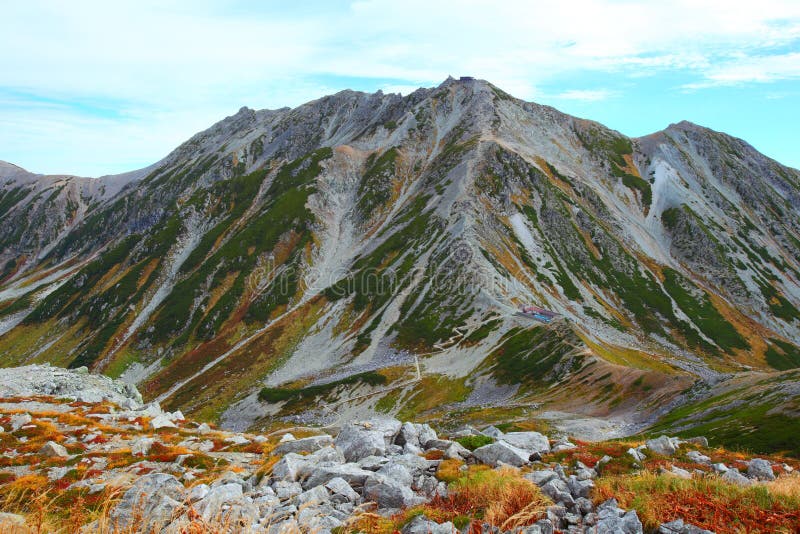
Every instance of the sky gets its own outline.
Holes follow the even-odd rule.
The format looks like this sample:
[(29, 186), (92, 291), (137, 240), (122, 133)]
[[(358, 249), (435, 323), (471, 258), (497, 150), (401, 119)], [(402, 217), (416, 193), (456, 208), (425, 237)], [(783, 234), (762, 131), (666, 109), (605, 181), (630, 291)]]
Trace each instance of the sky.
[(78, 1), (28, 0), (4, 3), (0, 20), (0, 158), (35, 172), (97, 176), (142, 168), (160, 159), (192, 135), (245, 106), (257, 109), (292, 106), (345, 89), (404, 93), (439, 84), (449, 75), (484, 78), (512, 95), (602, 123), (631, 137), (649, 134), (684, 119), (745, 139), (759, 150), (785, 164), (800, 168), (800, 0), (671, 0), (649, 1), (599, 0), (447, 1), (425, 0), (295, 1), (194, 0)]

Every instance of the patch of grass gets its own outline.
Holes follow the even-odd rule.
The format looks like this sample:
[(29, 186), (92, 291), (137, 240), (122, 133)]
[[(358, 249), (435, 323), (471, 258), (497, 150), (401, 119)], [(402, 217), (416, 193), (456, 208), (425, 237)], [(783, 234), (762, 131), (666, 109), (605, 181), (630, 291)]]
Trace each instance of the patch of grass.
[(454, 440), (466, 448), (471, 451), (482, 446), (489, 444), (494, 442), (494, 439), (488, 436), (480, 435), (470, 435), (457, 438)]
[(800, 523), (800, 499), (771, 491), (763, 486), (740, 487), (713, 477), (698, 477), (688, 480), (666, 475), (656, 475), (649, 473), (614, 477), (597, 478), (593, 498), (598, 503), (614, 497), (622, 508), (636, 510), (646, 530), (655, 529), (662, 523), (680, 519), (705, 529), (712, 529), (719, 534), (736, 534), (740, 532), (761, 532), (768, 524), (770, 532), (795, 532)]
[(267, 402), (274, 403), (286, 401), (293, 402), (304, 399), (308, 399), (327, 394), (340, 386), (349, 385), (366, 384), (372, 386), (384, 385), (388, 382), (384, 375), (371, 371), (352, 375), (333, 382), (296, 389), (290, 388), (273, 388), (265, 387), (259, 393), (258, 398), (263, 402)]
[(787, 370), (796, 368), (800, 368), (800, 349), (796, 346), (778, 339), (772, 338), (771, 343), (768, 347), (765, 354), (767, 363), (774, 368), (780, 370)]

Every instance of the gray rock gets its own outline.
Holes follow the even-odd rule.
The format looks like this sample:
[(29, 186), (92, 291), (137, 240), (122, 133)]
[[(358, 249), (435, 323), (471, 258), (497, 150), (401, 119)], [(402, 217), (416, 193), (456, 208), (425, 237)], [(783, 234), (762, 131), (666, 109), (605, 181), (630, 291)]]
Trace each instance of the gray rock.
[(402, 465), (394, 462), (390, 462), (381, 468), (377, 473), (379, 475), (385, 479), (391, 481), (396, 484), (410, 487), (413, 481), (413, 477), (409, 469)]
[(384, 476), (370, 477), (365, 483), (364, 488), (364, 499), (378, 503), (379, 508), (408, 508), (425, 502), (424, 498), (417, 495), (413, 492), (410, 486), (393, 479), (388, 478)]
[(0, 512), (0, 531), (10, 533), (8, 534), (21, 533), (27, 533), (29, 530), (26, 525), (26, 521), (24, 516), (16, 514), (4, 512)]
[(615, 499), (611, 499), (598, 506), (597, 511), (597, 521), (593, 532), (600, 534), (643, 534), (643, 528), (636, 512), (632, 511), (626, 512), (619, 508)]
[(21, 414), (13, 414), (10, 418), (10, 424), (12, 431), (17, 431), (23, 426), (30, 424), (32, 421), (32, 417), (27, 413), (23, 413)]
[(278, 498), (282, 500), (290, 499), (291, 498), (302, 493), (303, 489), (300, 483), (283, 480), (281, 480), (274, 483), (273, 488)]
[(681, 518), (674, 521), (660, 525), (657, 531), (657, 534), (714, 534), (713, 531), (703, 529), (694, 525), (684, 522)]
[(692, 479), (692, 474), (688, 471), (681, 468), (673, 465), (668, 473), (679, 478), (686, 479)]
[(712, 465), (712, 469), (717, 473), (721, 474), (727, 472), (729, 469), (725, 464), (720, 462), (721, 463), (716, 463)]
[(49, 441), (44, 445), (42, 446), (38, 452), (38, 454), (51, 458), (60, 457), (68, 457), (69, 455), (65, 447), (53, 441)]
[(667, 456), (671, 456), (677, 452), (677, 448), (674, 443), (669, 437), (663, 435), (658, 438), (647, 440), (646, 443), (647, 449), (657, 454)]
[(538, 486), (542, 486), (551, 480), (559, 478), (557, 473), (555, 471), (548, 469), (543, 470), (539, 470), (533, 471), (523, 476)]
[(304, 506), (315, 506), (326, 502), (330, 500), (330, 495), (325, 487), (320, 485), (305, 491), (296, 497), (295, 500), (296, 505), (300, 508)]
[(502, 435), (500, 439), (518, 448), (532, 453), (534, 452), (545, 453), (550, 451), (550, 446), (548, 438), (542, 434), (537, 432), (510, 432)]
[(418, 434), (419, 443), (422, 448), (426, 448), (427, 442), (433, 439), (437, 439), (437, 435), (433, 428), (426, 424), (414, 424)]
[(567, 507), (571, 507), (575, 502), (567, 483), (558, 478), (556, 478), (549, 481), (541, 487), (542, 492), (556, 503), (561, 504)]
[(348, 462), (353, 462), (369, 456), (384, 456), (401, 427), (400, 421), (389, 419), (373, 419), (362, 423), (349, 423), (342, 428), (335, 440), (335, 446), (341, 451)]
[(120, 501), (109, 514), (110, 524), (115, 528), (122, 531), (134, 530), (139, 531), (156, 531), (170, 522), (173, 517), (181, 508), (186, 495), (186, 491), (183, 485), (172, 475), (161, 473), (151, 473), (138, 478), (134, 483), (124, 494)]
[(234, 483), (227, 483), (211, 488), (205, 497), (193, 506), (206, 522), (217, 522), (231, 526), (234, 531), (247, 528), (259, 519), (259, 510), (249, 497), (243, 496), (242, 485)]
[(421, 447), (419, 436), (419, 430), (413, 423), (405, 422), (402, 425), (395, 440), (395, 443), (401, 446), (410, 445), (417, 447)]
[(497, 439), (501, 438), (505, 434), (493, 425), (487, 427), (482, 430), (482, 433), (487, 436)]
[(694, 462), (702, 464), (710, 465), (711, 461), (710, 457), (703, 454), (698, 451), (690, 451), (686, 453), (687, 458)]
[(774, 480), (775, 476), (769, 461), (759, 458), (753, 458), (748, 465), (747, 476), (758, 480), (769, 481)]
[(150, 437), (141, 437), (132, 441), (130, 445), (131, 453), (133, 455), (146, 456), (149, 452), (156, 440)]
[(567, 440), (562, 440), (555, 443), (552, 448), (551, 451), (555, 453), (567, 450), (571, 450), (577, 448), (577, 445), (572, 443)]
[(207, 496), (211, 488), (206, 484), (200, 484), (193, 487), (189, 490), (188, 497), (189, 502), (193, 503), (199, 501)]
[(496, 467), (502, 463), (517, 467), (523, 466), (528, 462), (530, 454), (526, 451), (513, 446), (503, 441), (499, 441), (480, 447), (472, 451), (472, 455), (482, 463)]
[(334, 497), (339, 496), (343, 497), (346, 501), (356, 503), (359, 499), (359, 495), (350, 485), (347, 481), (340, 477), (335, 477), (328, 481), (325, 485), (326, 488), (333, 493)]
[(287, 441), (279, 444), (274, 450), (272, 454), (277, 455), (283, 455), (289, 453), (312, 453), (324, 447), (333, 445), (333, 438), (328, 435), (315, 436)]
[(594, 486), (594, 482), (591, 480), (578, 480), (574, 475), (569, 477), (567, 484), (570, 493), (575, 499), (582, 497), (587, 498), (589, 497)]
[(155, 417), (150, 421), (150, 426), (153, 430), (157, 430), (161, 428), (177, 428), (176, 424), (166, 416), (162, 414)]
[(423, 515), (415, 516), (409, 523), (405, 525), (401, 531), (402, 534), (453, 534), (457, 532), (453, 524), (449, 522), (440, 524), (430, 520)]
[(325, 484), (334, 478), (342, 478), (353, 487), (358, 488), (363, 487), (367, 480), (376, 478), (376, 473), (363, 469), (356, 464), (350, 463), (339, 465), (330, 465), (320, 466), (313, 470), (307, 479), (303, 482), (303, 486), (307, 488)]
[(723, 474), (721, 478), (726, 481), (740, 486), (748, 486), (752, 484), (751, 480), (744, 476), (735, 468), (731, 468)]

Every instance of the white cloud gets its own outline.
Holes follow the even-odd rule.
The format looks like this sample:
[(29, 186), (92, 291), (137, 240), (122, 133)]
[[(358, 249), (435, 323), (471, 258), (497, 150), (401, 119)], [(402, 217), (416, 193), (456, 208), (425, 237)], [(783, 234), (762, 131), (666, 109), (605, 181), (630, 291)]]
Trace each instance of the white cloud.
[[(59, 2), (55, 0), (29, 0), (6, 3), (0, 22), (0, 88), (19, 88), (29, 93), (64, 99), (111, 100), (126, 108), (127, 117), (107, 120), (110, 133), (134, 127), (150, 133), (161, 127), (183, 138), (242, 105), (267, 108), (294, 105), (366, 78), (385, 91), (409, 92), (417, 85), (435, 85), (449, 75), (471, 75), (487, 79), (518, 97), (530, 99), (542, 94), (540, 88), (586, 73), (613, 73), (617, 76), (644, 76), (667, 70), (679, 70), (696, 79), (687, 88), (798, 78), (798, 44), (800, 40), (800, 3), (796, 0), (725, 1), (719, 0), (664, 0), (657, 2), (622, 0), (458, 1), (364, 0), (345, 5), (323, 2), (316, 4), (254, 2), (234, 11), (228, 2), (157, 0)], [(174, 135), (157, 134), (138, 145), (123, 137), (104, 143), (110, 156), (126, 159), (140, 153), (154, 159), (170, 148)], [(31, 120), (13, 112), (26, 106), (0, 106), (1, 125), (30, 130), (27, 143), (49, 146), (59, 140)], [(8, 130), (0, 132), (0, 157), (13, 157), (23, 146)], [(605, 90), (562, 90), (561, 98), (589, 100), (614, 96)], [(73, 120), (82, 114), (77, 110), (50, 118), (78, 129), (95, 125)], [(94, 155), (77, 140), (73, 147), (83, 161)], [(72, 131), (76, 139), (93, 136)]]
[(591, 102), (606, 100), (617, 95), (617, 92), (604, 89), (590, 90), (572, 89), (554, 95), (555, 99), (571, 100)]

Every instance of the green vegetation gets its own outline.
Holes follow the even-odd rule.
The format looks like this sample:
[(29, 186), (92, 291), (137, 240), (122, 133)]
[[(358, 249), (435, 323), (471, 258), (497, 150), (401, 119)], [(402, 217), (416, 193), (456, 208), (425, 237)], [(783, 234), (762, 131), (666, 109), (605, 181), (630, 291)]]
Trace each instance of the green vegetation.
[(384, 385), (388, 382), (384, 375), (371, 371), (362, 373), (348, 376), (339, 380), (324, 384), (304, 387), (296, 389), (292, 388), (273, 388), (265, 387), (259, 393), (258, 398), (263, 402), (275, 403), (286, 401), (293, 403), (302, 400), (309, 399), (328, 394), (337, 388), (344, 385), (353, 385), (366, 384), (370, 386), (375, 386)]
[(470, 435), (457, 438), (454, 440), (466, 448), (471, 451), (482, 446), (489, 444), (494, 442), (494, 439), (488, 436), (480, 435)]
[[(514, 328), (505, 335), (500, 346), (489, 355), (489, 362), (495, 362), (492, 372), (495, 378), (502, 384), (524, 383), (531, 385), (542, 385), (553, 382), (561, 377), (554, 375), (557, 365), (563, 361), (573, 349), (558, 335), (553, 331), (544, 327), (535, 326), (526, 329), (520, 328)], [(570, 368), (560, 371), (565, 372), (579, 368), (583, 360), (583, 357), (575, 357)]]
[(368, 159), (366, 165), (367, 169), (359, 185), (357, 208), (364, 218), (368, 218), (391, 198), (393, 186), (392, 182), (395, 172), (396, 164), (399, 154), (398, 149), (393, 147), (377, 157), (372, 153)]
[[(673, 433), (684, 437), (702, 435), (708, 438), (710, 444), (751, 451), (755, 453), (770, 453), (781, 452), (800, 458), (800, 441), (796, 440), (800, 432), (800, 419), (790, 413), (784, 413), (777, 409), (775, 397), (756, 393), (748, 393), (749, 389), (734, 390), (721, 395), (676, 408), (647, 431), (649, 435), (656, 436), (666, 432)], [(800, 379), (800, 375), (796, 373), (780, 377), (783, 384)], [(780, 403), (792, 402), (797, 405), (797, 399), (781, 399)], [(774, 388), (773, 382), (763, 382), (763, 387)], [(686, 422), (691, 422), (691, 426), (687, 426)]]
[(800, 368), (800, 348), (784, 341), (778, 339), (772, 338), (771, 343), (768, 347), (765, 354), (767, 363), (774, 368), (780, 370), (786, 370)]
[(664, 286), (681, 309), (685, 312), (707, 337), (711, 339), (726, 352), (731, 352), (735, 349), (749, 349), (750, 345), (739, 333), (716, 309), (706, 293), (702, 292), (701, 296), (698, 300), (685, 288), (687, 281), (678, 273), (672, 269), (666, 267), (663, 272), (665, 277)]

